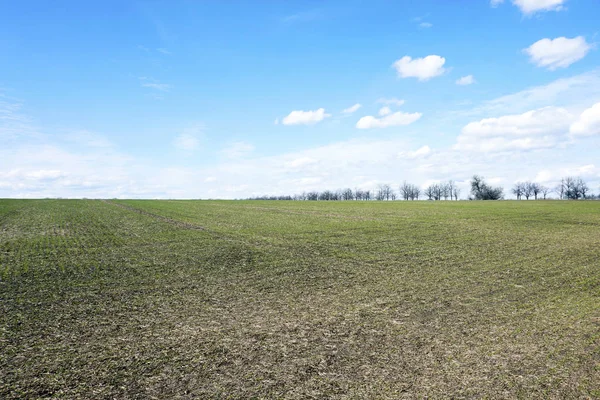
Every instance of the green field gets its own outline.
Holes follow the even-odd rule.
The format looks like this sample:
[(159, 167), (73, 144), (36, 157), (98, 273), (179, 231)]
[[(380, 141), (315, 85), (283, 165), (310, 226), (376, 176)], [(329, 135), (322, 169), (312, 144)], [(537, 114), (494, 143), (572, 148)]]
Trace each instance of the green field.
[(471, 202), (345, 202), (0, 200), (0, 399), (41, 398), (374, 398), (600, 398), (600, 202), (537, 201)]

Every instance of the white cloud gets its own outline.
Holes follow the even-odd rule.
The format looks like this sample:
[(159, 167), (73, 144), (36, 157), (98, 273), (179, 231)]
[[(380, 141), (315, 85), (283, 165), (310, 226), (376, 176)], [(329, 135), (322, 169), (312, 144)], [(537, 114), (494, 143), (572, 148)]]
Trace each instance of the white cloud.
[(405, 151), (398, 153), (398, 158), (402, 158), (411, 160), (421, 158), (431, 154), (432, 151), (430, 147), (426, 145), (425, 145), (414, 151)]
[(360, 129), (383, 128), (395, 126), (399, 126), (408, 125), (418, 120), (423, 115), (420, 113), (405, 113), (401, 111), (386, 115), (381, 118), (377, 118), (373, 116), (366, 116), (361, 118), (356, 124), (356, 128)]
[(472, 75), (468, 75), (460, 78), (454, 82), (458, 85), (470, 85), (476, 82)]
[(420, 81), (426, 81), (434, 77), (441, 75), (445, 72), (444, 66), (446, 59), (437, 55), (429, 55), (425, 57), (413, 59), (409, 56), (405, 56), (393, 63), (393, 65), (400, 77), (404, 78), (408, 78), (412, 77), (416, 78)]
[(309, 157), (300, 157), (284, 163), (285, 167), (294, 169), (295, 168), (299, 168), (314, 164), (318, 161), (314, 159)]
[(427, 28), (431, 28), (433, 25), (432, 23), (426, 22), (421, 22), (419, 25), (419, 27), (427, 29)]
[(361, 104), (358, 103), (354, 104), (354, 105), (343, 110), (342, 113), (347, 114), (351, 114), (355, 112), (362, 107)]
[(405, 100), (394, 98), (381, 98), (377, 100), (377, 103), (389, 105), (402, 106), (405, 102)]
[(535, 176), (534, 181), (546, 184), (553, 183), (557, 183), (562, 177), (569, 176), (576, 176), (585, 179), (596, 179), (600, 178), (600, 167), (596, 167), (595, 164), (586, 164), (584, 165), (577, 165), (549, 168), (545, 168), (539, 171)]
[(463, 128), (454, 148), (458, 150), (468, 150), (488, 152), (518, 150), (529, 150), (554, 147), (565, 141), (565, 136), (574, 117), (565, 108), (551, 107), (543, 108), (516, 115), (508, 115), (496, 118), (488, 118), (469, 123)]
[(182, 132), (174, 141), (174, 146), (181, 150), (187, 151), (191, 151), (195, 150), (199, 148), (200, 142), (195, 136), (188, 134)]
[(154, 79), (150, 78), (143, 76), (145, 77), (139, 77), (140, 83), (142, 87), (145, 87), (160, 91), (166, 92), (170, 90), (173, 86), (169, 84), (161, 83), (158, 81)]
[(513, 4), (519, 8), (523, 14), (528, 15), (543, 11), (559, 11), (564, 9), (563, 5), (567, 0), (513, 0)]
[(255, 148), (252, 144), (245, 142), (234, 142), (227, 147), (221, 150), (221, 154), (227, 158), (232, 159), (241, 158), (253, 152)]
[[(532, 15), (538, 12), (549, 11), (559, 11), (564, 9), (563, 5), (567, 0), (512, 0), (512, 3), (519, 8), (522, 13), (528, 16)], [(504, 2), (504, 0), (490, 0), (490, 5), (495, 8)]]
[(539, 67), (544, 67), (550, 70), (554, 70), (558, 68), (565, 68), (577, 61), (583, 59), (591, 48), (582, 35), (574, 38), (559, 37), (554, 39), (545, 38), (536, 42), (523, 51), (530, 56), (530, 61)]
[(526, 111), (551, 105), (555, 106), (582, 109), (589, 107), (593, 103), (600, 102), (600, 69), (565, 78), (555, 80), (547, 84), (533, 87), (514, 93), (506, 95), (487, 101), (469, 110), (453, 111), (449, 114), (454, 116), (471, 117), (481, 115), (497, 115), (522, 113)]
[(600, 135), (600, 103), (596, 103), (591, 107), (583, 111), (577, 120), (572, 124), (570, 128), (570, 132), (572, 136), (583, 136)]
[(392, 111), (391, 110), (388, 106), (385, 106), (381, 108), (378, 113), (380, 117), (381, 116), (385, 116), (391, 114)]
[(315, 124), (332, 115), (325, 113), (325, 108), (320, 108), (313, 111), (304, 111), (300, 110), (292, 111), (290, 114), (283, 118), (282, 123), (285, 125), (310, 125)]
[(176, 137), (173, 144), (177, 149), (189, 152), (199, 149), (201, 143), (200, 139), (202, 135), (203, 129), (203, 124), (195, 124), (184, 129), (181, 134)]
[(170, 51), (164, 48), (157, 48), (156, 50), (159, 52), (163, 54), (168, 55), (173, 54)]
[(216, 182), (218, 178), (214, 177), (211, 176), (204, 179), (205, 184), (206, 183), (209, 183)]

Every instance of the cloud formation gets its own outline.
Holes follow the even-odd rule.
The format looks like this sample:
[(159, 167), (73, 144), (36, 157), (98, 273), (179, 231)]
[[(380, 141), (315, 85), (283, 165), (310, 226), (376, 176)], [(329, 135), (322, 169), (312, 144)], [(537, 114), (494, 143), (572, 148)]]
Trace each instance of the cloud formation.
[(347, 114), (351, 114), (355, 112), (362, 107), (361, 104), (358, 103), (354, 104), (354, 105), (343, 110), (342, 113)]
[(285, 125), (312, 125), (317, 123), (332, 115), (326, 113), (324, 108), (320, 108), (313, 111), (305, 111), (299, 110), (293, 111), (285, 117), (283, 118), (282, 123)]
[(550, 106), (515, 115), (508, 115), (495, 118), (487, 118), (467, 124), (461, 131), (454, 148), (458, 150), (465, 150), (487, 152), (494, 152), (516, 150), (529, 150), (554, 147), (564, 140), (564, 136), (568, 131), (574, 116), (564, 108)]
[(251, 144), (246, 142), (241, 141), (232, 143), (228, 146), (221, 150), (221, 154), (225, 157), (231, 159), (235, 159), (244, 157), (253, 152), (255, 148), (255, 146)]
[(473, 76), (472, 75), (468, 75), (460, 78), (454, 82), (458, 85), (470, 85), (476, 82)]
[[(519, 8), (521, 12), (525, 15), (530, 16), (538, 12), (556, 11), (560, 11), (564, 9), (564, 4), (567, 0), (512, 0), (512, 2), (515, 6)], [(496, 7), (505, 2), (502, 0), (490, 0), (490, 4), (492, 7)]]
[(570, 130), (570, 134), (573, 136), (585, 136), (600, 135), (600, 103), (596, 103), (591, 107), (583, 111), (577, 120), (571, 125)]
[(539, 67), (543, 67), (551, 70), (555, 70), (559, 68), (565, 68), (585, 57), (591, 48), (582, 35), (574, 38), (559, 37), (554, 39), (545, 38), (540, 40), (523, 50), (530, 58), (530, 62)]
[(405, 56), (393, 63), (393, 66), (401, 78), (409, 78), (413, 77), (418, 79), (420, 81), (426, 81), (434, 77), (442, 75), (445, 71), (444, 66), (446, 59), (437, 55), (429, 55), (423, 58), (416, 58), (414, 59), (409, 56)]
[(379, 118), (372, 116), (367, 116), (360, 118), (356, 125), (356, 128), (361, 129), (383, 128), (407, 125), (411, 124), (421, 118), (422, 114), (417, 112), (415, 113), (406, 113), (398, 111), (390, 114), (386, 112), (390, 109), (385, 106), (380, 112), (380, 116), (382, 110), (384, 111), (383, 116)]

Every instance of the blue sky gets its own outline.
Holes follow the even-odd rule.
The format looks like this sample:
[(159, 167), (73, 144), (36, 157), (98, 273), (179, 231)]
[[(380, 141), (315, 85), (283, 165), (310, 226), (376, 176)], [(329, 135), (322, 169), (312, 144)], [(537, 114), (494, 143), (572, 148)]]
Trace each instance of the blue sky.
[(347, 187), (371, 189), (384, 182), (395, 186), (405, 180), (424, 186), (448, 178), (459, 182), (466, 196), (468, 179), (476, 172), (507, 189), (517, 181), (536, 180), (552, 187), (564, 174), (586, 178), (595, 193), (600, 192), (600, 24), (600, 4), (597, 0), (349, 1), (271, 1), (257, 2), (181, 1), (99, 1), (24, 1), (0, 2), (0, 197), (102, 197), (231, 198)]

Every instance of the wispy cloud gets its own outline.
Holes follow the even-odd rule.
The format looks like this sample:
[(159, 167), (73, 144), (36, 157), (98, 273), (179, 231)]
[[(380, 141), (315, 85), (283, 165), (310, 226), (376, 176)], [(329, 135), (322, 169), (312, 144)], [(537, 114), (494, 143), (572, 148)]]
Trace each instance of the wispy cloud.
[(361, 104), (357, 103), (343, 110), (342, 111), (343, 114), (351, 114), (355, 112), (362, 107)]
[(140, 77), (139, 79), (142, 87), (145, 87), (160, 91), (166, 92), (170, 91), (173, 87), (172, 85), (164, 83), (162, 83), (154, 79), (146, 77)]
[(226, 158), (231, 159), (237, 159), (242, 158), (250, 154), (255, 150), (255, 146), (251, 144), (246, 142), (241, 141), (232, 143), (226, 147), (221, 150), (221, 154)]
[(376, 103), (388, 105), (402, 106), (405, 102), (406, 101), (402, 99), (392, 98), (379, 98)]
[(201, 138), (203, 135), (204, 126), (201, 124), (195, 124), (183, 130), (180, 134), (176, 136), (173, 142), (174, 147), (179, 150), (187, 152), (192, 152), (198, 150), (201, 146)]

